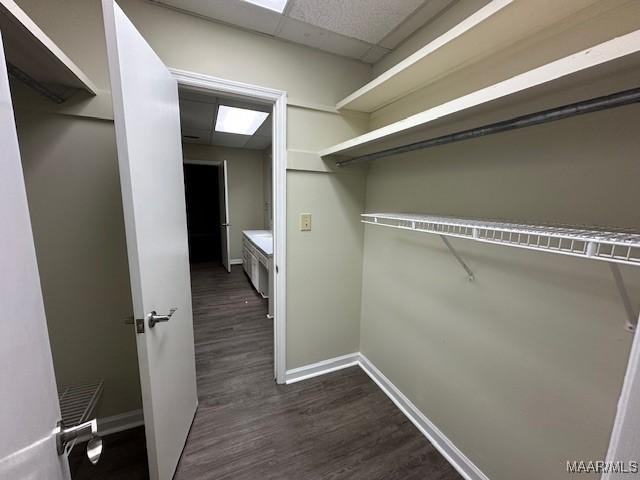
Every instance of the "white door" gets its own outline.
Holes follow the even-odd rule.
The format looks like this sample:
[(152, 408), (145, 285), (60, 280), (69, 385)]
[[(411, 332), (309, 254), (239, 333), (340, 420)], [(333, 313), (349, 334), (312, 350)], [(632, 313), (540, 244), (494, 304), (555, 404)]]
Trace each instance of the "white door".
[[(165, 66), (113, 0), (102, 0), (113, 104), (132, 294), (136, 323), (143, 323), (144, 333), (136, 333), (150, 474), (151, 480), (168, 480), (172, 478), (186, 440), (197, 406), (195, 363), (189, 263), (177, 83)], [(151, 312), (156, 312), (163, 322), (154, 324)]]
[(0, 38), (0, 306), (0, 390), (2, 397), (0, 408), (0, 479), (36, 479), (61, 480), (70, 478), (66, 456), (57, 454), (55, 433), (60, 416), (57, 392), (31, 226), (2, 43)]
[(219, 171), (219, 186), (220, 208), (221, 230), (222, 258), (223, 265), (228, 272), (231, 272), (230, 234), (230, 219), (229, 212), (228, 189), (228, 171), (227, 160), (224, 160)]

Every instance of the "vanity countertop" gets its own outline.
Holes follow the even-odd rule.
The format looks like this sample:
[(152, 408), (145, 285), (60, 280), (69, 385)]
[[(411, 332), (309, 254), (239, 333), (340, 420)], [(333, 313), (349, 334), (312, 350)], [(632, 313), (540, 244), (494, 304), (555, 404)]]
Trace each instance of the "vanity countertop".
[(273, 240), (272, 231), (268, 230), (246, 230), (242, 232), (244, 236), (267, 256), (272, 256), (273, 252)]

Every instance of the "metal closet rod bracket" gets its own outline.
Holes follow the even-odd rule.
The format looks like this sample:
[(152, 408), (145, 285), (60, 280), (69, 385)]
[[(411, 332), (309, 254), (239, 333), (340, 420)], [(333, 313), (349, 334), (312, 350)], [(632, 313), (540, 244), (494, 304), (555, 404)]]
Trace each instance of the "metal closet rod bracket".
[(620, 270), (618, 264), (614, 263), (608, 263), (612, 273), (617, 288), (624, 306), (627, 316), (625, 327), (628, 331), (633, 332), (636, 330), (639, 316), (634, 310)]
[(475, 276), (473, 272), (450, 242), (444, 235), (440, 235), (440, 237), (449, 250), (466, 272), (468, 276), (468, 281), (472, 282), (475, 280)]

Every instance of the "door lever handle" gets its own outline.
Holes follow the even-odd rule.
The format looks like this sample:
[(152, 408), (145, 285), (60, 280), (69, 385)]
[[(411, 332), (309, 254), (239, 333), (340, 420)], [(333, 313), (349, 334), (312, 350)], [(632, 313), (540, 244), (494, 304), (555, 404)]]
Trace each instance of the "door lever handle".
[(177, 309), (178, 308), (172, 308), (167, 315), (158, 315), (155, 310), (148, 314), (148, 322), (149, 328), (154, 328), (157, 323), (168, 322)]

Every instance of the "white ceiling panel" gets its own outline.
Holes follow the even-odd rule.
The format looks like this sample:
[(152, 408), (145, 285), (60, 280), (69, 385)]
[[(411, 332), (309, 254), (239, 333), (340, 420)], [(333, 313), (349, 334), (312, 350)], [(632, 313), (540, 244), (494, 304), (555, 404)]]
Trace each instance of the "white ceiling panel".
[(272, 35), (274, 34), (282, 17), (279, 13), (250, 3), (239, 0), (151, 0), (155, 2), (166, 5), (195, 14), (256, 31)]
[(185, 143), (206, 144), (210, 144), (211, 136), (211, 130), (194, 129), (186, 128), (182, 127), (181, 131), (182, 135), (182, 141)]
[(179, 97), (180, 101), (187, 100), (204, 103), (208, 103), (217, 104), (217, 97), (206, 93), (202, 93), (199, 91), (179, 86)]
[(266, 136), (271, 137), (272, 133), (272, 115), (269, 115), (265, 120), (262, 125), (258, 128), (254, 134), (256, 136)]
[(399, 1), (379, 0), (290, 0), (290, 4), (287, 8), (287, 15), (291, 17), (319, 27), (373, 44), (377, 43), (390, 33), (411, 14), (424, 3), (424, 0), (403, 0)]
[(206, 130), (211, 131), (215, 115), (216, 104), (197, 102), (187, 100), (180, 99), (180, 117), (182, 128)]
[[(272, 132), (272, 105), (248, 102), (245, 97), (237, 97), (231, 98), (219, 97), (185, 88), (179, 88), (179, 93), (182, 139), (184, 143), (191, 143), (207, 145), (214, 145), (237, 148), (246, 148), (263, 150), (271, 144)], [(214, 128), (218, 104), (266, 112), (268, 116), (252, 136), (216, 132)]]
[(268, 147), (271, 143), (271, 138), (267, 137), (255, 136), (255, 135), (249, 139), (243, 148), (263, 150)]
[(211, 140), (211, 144), (221, 146), (239, 148), (243, 148), (247, 142), (251, 138), (250, 136), (234, 134), (219, 132), (214, 131)]
[(155, 4), (179, 10), (185, 13), (251, 30), (324, 51), (374, 64), (418, 29), (430, 21), (453, 3), (465, 0), (290, 0), (282, 14), (244, 0), (150, 0)]
[(246, 100), (242, 100), (234, 98), (218, 98), (218, 103), (221, 105), (225, 105), (227, 106), (265, 112), (271, 112), (273, 108), (271, 104), (259, 104), (247, 102)]
[(370, 44), (356, 39), (347, 37), (295, 19), (284, 17), (278, 30), (277, 36), (286, 40), (340, 55), (359, 59), (369, 50)]

